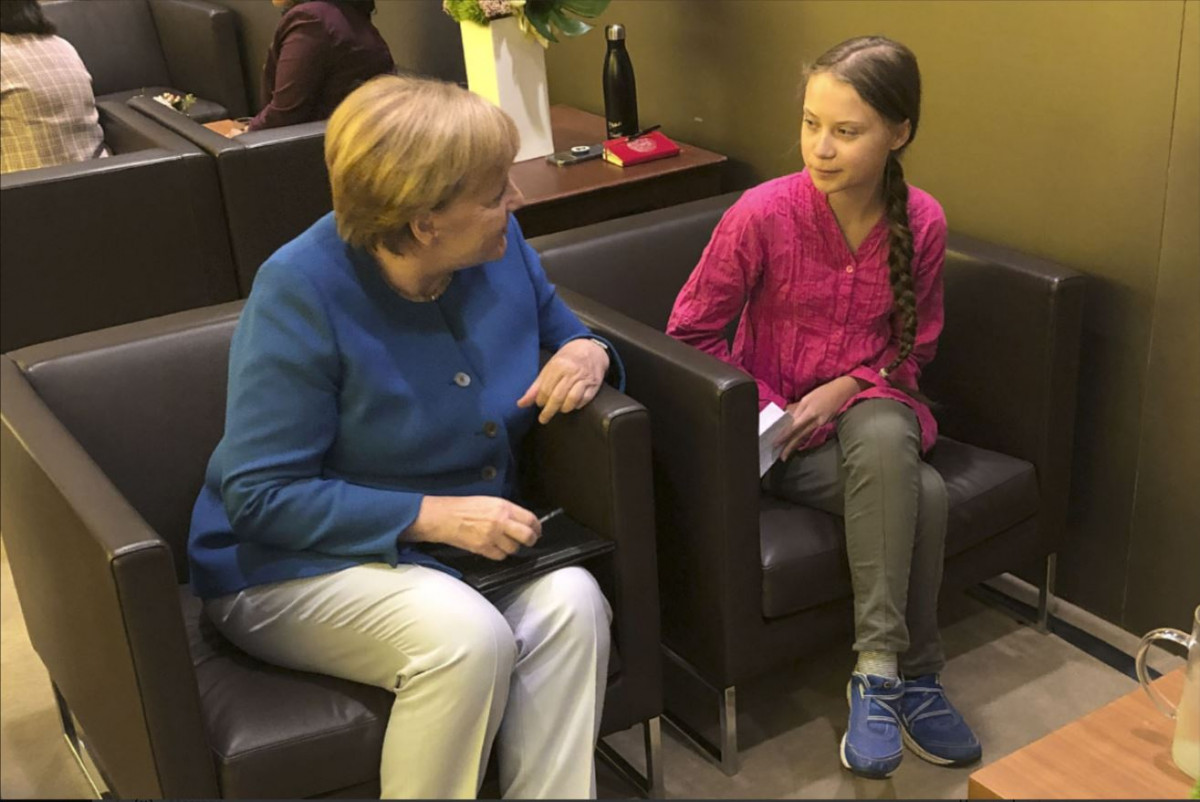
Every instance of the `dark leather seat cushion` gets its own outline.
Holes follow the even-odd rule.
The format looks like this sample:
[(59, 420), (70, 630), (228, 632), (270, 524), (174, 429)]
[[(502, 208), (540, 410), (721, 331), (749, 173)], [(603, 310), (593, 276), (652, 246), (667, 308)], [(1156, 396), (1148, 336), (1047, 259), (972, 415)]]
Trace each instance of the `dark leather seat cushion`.
[[(290, 670), (267, 664), (241, 651), (221, 635), (203, 614), (201, 603), (185, 584), (179, 589), (205, 724), (223, 795), (236, 798), (295, 798), (325, 794), (378, 781), (382, 743), (394, 696), (387, 690), (318, 674)], [(621, 661), (614, 644), (610, 657), (610, 682), (620, 671)]]
[[(783, 616), (852, 595), (842, 522), (839, 517), (763, 495), (760, 516), (760, 536), (763, 572), (763, 617), (770, 618)], [(949, 503), (949, 515), (946, 550), (947, 557), (961, 552), (1028, 519), (1038, 511), (1037, 473), (1031, 463), (941, 437), (927, 458), (945, 480)]]
[(201, 604), (184, 585), (180, 590), (207, 734), (216, 764), (223, 797), (273, 798), (310, 796), (378, 780), (382, 743), (394, 696), (387, 690), (322, 675), (279, 668), (250, 657), (222, 637), (203, 614)]
[[(213, 101), (198, 97), (193, 105), (189, 108), (188, 117), (201, 124), (217, 120), (230, 119), (230, 112), (222, 105)], [(154, 97), (168, 91), (181, 96), (186, 93), (174, 88), (165, 86), (151, 86), (110, 93), (96, 98), (97, 102), (104, 101), (111, 101), (123, 105), (132, 97), (143, 95)]]

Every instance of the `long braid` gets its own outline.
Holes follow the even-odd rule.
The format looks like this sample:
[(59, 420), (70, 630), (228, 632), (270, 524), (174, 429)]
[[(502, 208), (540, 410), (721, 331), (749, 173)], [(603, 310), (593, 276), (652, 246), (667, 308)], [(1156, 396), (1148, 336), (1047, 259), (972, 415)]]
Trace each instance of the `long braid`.
[(884, 174), (884, 193), (889, 230), (889, 280), (893, 294), (894, 306), (900, 322), (899, 349), (895, 358), (885, 369), (885, 375), (890, 374), (908, 358), (914, 346), (917, 327), (917, 314), (912, 272), (913, 238), (909, 224), (907, 208), (908, 188), (904, 178), (903, 169), (897, 156), (893, 154), (888, 157)]
[(908, 125), (907, 139), (898, 148), (890, 153), (884, 166), (883, 193), (889, 232), (889, 281), (892, 291), (898, 349), (892, 361), (880, 371), (892, 386), (927, 404), (931, 403), (913, 387), (899, 385), (891, 375), (911, 356), (916, 340), (918, 320), (913, 271), (914, 242), (907, 211), (909, 191), (899, 157), (916, 136), (920, 115), (921, 81), (916, 56), (904, 45), (881, 36), (866, 36), (846, 40), (822, 54), (806, 71), (801, 90), (802, 105), (807, 81), (814, 75), (824, 72), (847, 84), (891, 126)]

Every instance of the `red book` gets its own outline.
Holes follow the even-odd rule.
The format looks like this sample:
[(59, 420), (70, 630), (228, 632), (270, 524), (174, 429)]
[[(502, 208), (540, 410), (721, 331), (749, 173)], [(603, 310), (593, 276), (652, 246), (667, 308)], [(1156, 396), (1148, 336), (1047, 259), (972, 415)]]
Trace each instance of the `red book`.
[(622, 167), (680, 154), (679, 146), (659, 131), (654, 131), (631, 140), (627, 137), (621, 137), (604, 142), (604, 160)]

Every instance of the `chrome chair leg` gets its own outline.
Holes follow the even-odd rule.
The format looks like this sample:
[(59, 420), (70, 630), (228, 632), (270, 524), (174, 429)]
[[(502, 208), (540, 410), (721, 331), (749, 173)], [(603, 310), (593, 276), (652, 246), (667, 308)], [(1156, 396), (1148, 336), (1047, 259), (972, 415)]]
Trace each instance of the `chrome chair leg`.
[[(90, 759), (86, 745), (77, 732), (73, 715), (60, 691), (52, 680), (51, 685), (59, 715), (64, 737), (71, 753), (92, 790), (94, 797), (98, 799), (114, 799), (118, 798), (112, 790), (112, 784), (94, 761)], [(100, 779), (98, 784), (87, 764), (91, 763)]]
[(728, 776), (735, 776), (740, 769), (738, 752), (736, 686), (719, 689), (711, 685), (680, 657), (664, 647), (664, 652), (668, 660), (708, 691), (718, 696), (719, 744), (714, 744), (675, 712), (665, 710), (663, 717), (686, 741), (716, 764)]
[(720, 716), (721, 762), (722, 771), (728, 776), (734, 776), (739, 770), (738, 741), (736, 707), (736, 689), (734, 685), (724, 689), (722, 694)]
[(1049, 634), (1049, 607), (1054, 595), (1056, 572), (1057, 556), (1055, 552), (1046, 557), (1045, 575), (1039, 587), (1037, 620), (1036, 624), (1037, 630), (1043, 634)]
[(663, 774), (661, 755), (661, 731), (660, 718), (656, 716), (643, 722), (643, 740), (645, 752), (645, 774), (641, 773), (611, 746), (602, 740), (597, 743), (597, 754), (611, 769), (633, 785), (647, 798), (658, 799), (664, 797)]
[(740, 770), (737, 739), (736, 704), (736, 686), (731, 686), (719, 692), (719, 744), (714, 744), (697, 730), (680, 717), (665, 711), (662, 718), (676, 730), (683, 739), (718, 766), (726, 776), (735, 776)]
[(643, 724), (643, 737), (646, 765), (646, 776), (649, 780), (648, 797), (656, 799), (665, 798), (664, 769), (662, 758), (661, 733), (661, 718), (656, 716)]

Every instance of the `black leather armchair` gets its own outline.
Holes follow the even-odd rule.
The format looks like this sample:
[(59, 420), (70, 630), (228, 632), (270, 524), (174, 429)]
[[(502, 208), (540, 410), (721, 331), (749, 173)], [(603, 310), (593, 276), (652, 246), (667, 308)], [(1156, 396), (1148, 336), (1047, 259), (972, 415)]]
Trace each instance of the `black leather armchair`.
[[(549, 276), (585, 323), (615, 343), (627, 367), (627, 392), (649, 409), (652, 421), (667, 716), (732, 774), (737, 771), (736, 686), (749, 678), (813, 652), (852, 628), (851, 587), (840, 518), (761, 494), (757, 466), (757, 387), (747, 374), (663, 334), (674, 300), (735, 193), (533, 239)], [(937, 411), (943, 436), (928, 457), (946, 480), (950, 503), (944, 587), (959, 588), (1046, 560), (1040, 615), (1043, 630), (1057, 547), (1065, 528), (1084, 278), (1061, 266), (964, 237), (951, 235), (945, 267), (945, 326), (936, 360), (925, 370), (921, 388), (942, 405)], [(698, 685), (719, 697), (715, 747), (700, 732), (713, 732), (678, 691)]]
[(124, 103), (99, 102), (97, 109), (112, 157), (0, 175), (0, 351), (108, 326), (238, 298), (219, 185), (212, 160), (197, 147), (126, 108)]
[[(242, 303), (234, 302), (45, 343), (0, 357), (0, 451), (3, 461), (0, 523), (30, 639), (50, 674), (71, 747), (84, 741), (109, 788), (121, 796), (159, 798), (377, 796), (380, 749), (393, 698), (386, 690), (263, 664), (224, 641), (204, 619), (187, 583), (186, 540), (192, 506), (210, 454), (223, 430), (228, 349)], [(611, 560), (596, 567), (596, 575), (614, 607), (614, 654), (601, 732), (607, 734), (644, 723), (652, 790), (661, 788), (658, 718), (661, 702), (658, 608), (649, 457), (649, 422), (645, 408), (607, 387), (586, 409), (537, 428), (526, 456), (545, 498), (619, 545)]]
[(45, 16), (57, 26), (59, 34), (75, 47), (92, 76), (96, 99), (121, 101), (138, 94), (156, 95), (165, 91), (196, 94), (197, 101), (188, 113), (201, 122), (247, 115), (248, 105), (240, 52), (238, 18), (235, 12), (218, 4), (196, 0), (45, 0), (42, 5)]
[(231, 246), (242, 297), (248, 296), (257, 269), (278, 248), (300, 234), (316, 220), (333, 209), (330, 188), (324, 157), (325, 120), (252, 132), (229, 138), (208, 129), (193, 119), (147, 97), (134, 97), (127, 102), (131, 108), (193, 143), (214, 157), (223, 196)]

